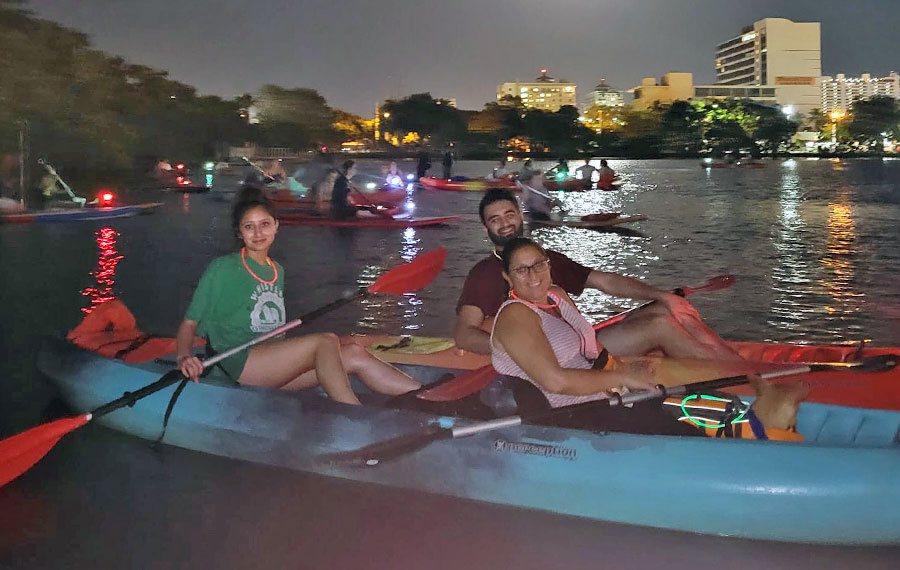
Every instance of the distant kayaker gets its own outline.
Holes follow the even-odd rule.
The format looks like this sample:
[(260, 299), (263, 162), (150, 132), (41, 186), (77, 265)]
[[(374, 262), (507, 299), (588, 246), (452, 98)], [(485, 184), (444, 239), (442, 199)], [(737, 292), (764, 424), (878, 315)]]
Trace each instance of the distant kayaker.
[(329, 169), (325, 174), (310, 190), (307, 194), (305, 200), (309, 203), (314, 214), (327, 216), (330, 213), (331, 201), (334, 185), (340, 173), (335, 169)]
[(416, 178), (417, 182), (420, 178), (427, 176), (427, 171), (431, 168), (431, 164), (430, 159), (428, 152), (423, 149), (417, 153), (417, 171)]
[(577, 168), (575, 178), (584, 181), (586, 187), (589, 188), (595, 181), (595, 175), (599, 170), (590, 164), (590, 158), (586, 158), (583, 165)]
[(267, 184), (269, 181), (274, 182), (283, 182), (286, 178), (286, 173), (284, 169), (282, 159), (273, 159), (268, 162), (265, 167), (263, 173), (266, 178)]
[[(588, 268), (555, 251), (548, 251), (552, 281), (571, 295), (580, 295), (585, 288), (597, 289), (612, 296), (658, 302), (635, 312), (619, 323), (602, 328), (597, 333), (597, 340), (615, 355), (643, 355), (653, 350), (659, 350), (671, 357), (730, 360), (741, 358), (719, 336), (705, 325), (694, 307), (682, 297), (653, 287), (633, 278)], [(524, 236), (523, 219), (518, 203), (512, 193), (504, 189), (489, 189), (479, 204), (479, 214), (494, 250), (469, 272), (457, 304), (456, 344), (459, 348), (483, 354), (491, 353), (490, 336), (485, 329), (509, 294), (509, 287), (502, 277), (501, 250), (511, 239)]]
[(495, 179), (502, 179), (508, 177), (509, 173), (506, 167), (507, 165), (506, 161), (501, 159), (498, 162), (491, 174), (490, 178)]
[(451, 150), (447, 150), (444, 154), (442, 160), (442, 165), (443, 169), (442, 176), (445, 179), (451, 179), (451, 171), (454, 160)]
[(558, 207), (562, 208), (562, 203), (558, 200), (551, 197), (546, 189), (543, 185), (543, 178), (539, 172), (532, 171), (530, 179), (520, 180), (523, 189), (522, 196), (524, 204), (528, 212), (529, 217), (533, 220), (550, 220), (553, 207)]
[[(284, 271), (281, 265), (267, 257), (279, 227), (274, 206), (258, 189), (243, 187), (232, 212), (232, 226), (242, 246), (239, 252), (216, 258), (208, 267), (201, 278), (176, 337), (177, 365), (184, 375), (196, 381), (203, 371), (201, 361), (190, 352), (196, 334), (206, 337), (210, 348), (219, 352), (241, 344), (285, 324), (284, 288)], [(380, 393), (395, 395), (420, 387), (418, 382), (368, 353), (364, 348), (351, 344), (342, 346), (338, 337), (329, 332), (264, 342), (217, 364), (237, 384), (279, 389), (296, 390), (320, 385), (333, 400), (350, 404), (360, 404), (350, 386), (347, 372), (356, 374), (369, 388)]]
[(564, 157), (560, 157), (559, 161), (547, 173), (555, 174), (559, 179), (563, 179), (569, 177), (569, 167), (567, 161)]
[(351, 219), (357, 216), (358, 209), (350, 203), (349, 198), (351, 190), (350, 179), (356, 174), (356, 168), (354, 160), (348, 160), (343, 163), (338, 176), (334, 184), (331, 199), (331, 216), (335, 219)]
[(522, 168), (518, 176), (519, 180), (530, 180), (533, 173), (540, 172), (534, 169), (533, 164), (530, 158), (524, 161)]
[(598, 188), (603, 189), (613, 188), (616, 177), (616, 173), (609, 166), (607, 160), (603, 159), (601, 162), (601, 166), (599, 170), (598, 181)]
[(399, 168), (396, 161), (391, 161), (385, 174), (385, 180), (388, 187), (395, 188), (400, 188), (404, 186), (405, 175)]

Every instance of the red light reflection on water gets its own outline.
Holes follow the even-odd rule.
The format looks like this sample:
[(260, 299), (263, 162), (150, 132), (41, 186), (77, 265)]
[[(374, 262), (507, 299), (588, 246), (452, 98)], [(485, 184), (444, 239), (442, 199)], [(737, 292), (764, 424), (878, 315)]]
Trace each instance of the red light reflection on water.
[(96, 281), (96, 286), (87, 287), (81, 291), (82, 295), (90, 298), (91, 305), (81, 310), (86, 313), (90, 313), (98, 305), (117, 298), (114, 292), (115, 276), (117, 264), (124, 256), (120, 255), (116, 247), (117, 238), (121, 235), (113, 228), (105, 227), (95, 232), (98, 249), (98, 261), (97, 266), (90, 274)]

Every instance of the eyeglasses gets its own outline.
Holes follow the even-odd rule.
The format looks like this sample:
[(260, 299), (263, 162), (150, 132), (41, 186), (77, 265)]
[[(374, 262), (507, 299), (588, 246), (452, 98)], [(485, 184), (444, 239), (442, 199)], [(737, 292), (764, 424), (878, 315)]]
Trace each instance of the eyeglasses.
[(511, 269), (511, 271), (521, 278), (526, 277), (530, 272), (541, 273), (548, 270), (550, 266), (549, 259), (545, 258), (529, 266), (519, 266)]

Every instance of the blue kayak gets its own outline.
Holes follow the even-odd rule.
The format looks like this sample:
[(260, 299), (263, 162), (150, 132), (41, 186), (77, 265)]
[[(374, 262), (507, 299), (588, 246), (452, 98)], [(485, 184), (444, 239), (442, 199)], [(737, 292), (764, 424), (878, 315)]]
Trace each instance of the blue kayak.
[(161, 202), (122, 206), (87, 206), (79, 208), (67, 208), (9, 213), (0, 214), (0, 223), (53, 223), (74, 221), (101, 220), (136, 216), (140, 214), (150, 214), (162, 205)]
[[(323, 462), (322, 455), (350, 450), (404, 434), (416, 434), (436, 423), (461, 426), (473, 421), (371, 406), (355, 407), (334, 403), (315, 390), (292, 393), (206, 383), (189, 383), (174, 409), (164, 441), (171, 445), (231, 458), (331, 476), (606, 521), (716, 535), (780, 541), (839, 544), (900, 544), (900, 412), (803, 403), (797, 430), (807, 438), (803, 443), (604, 433), (531, 425), (505, 428), (462, 439), (438, 441), (412, 453), (367, 468)], [(99, 356), (58, 339), (47, 339), (39, 353), (38, 366), (58, 387), (73, 409), (86, 412), (156, 380), (172, 365), (163, 361), (132, 365)], [(151, 440), (158, 438), (164, 412), (174, 386), (97, 420), (113, 429)], [(448, 369), (420, 368), (410, 371), (425, 382), (434, 379)]]

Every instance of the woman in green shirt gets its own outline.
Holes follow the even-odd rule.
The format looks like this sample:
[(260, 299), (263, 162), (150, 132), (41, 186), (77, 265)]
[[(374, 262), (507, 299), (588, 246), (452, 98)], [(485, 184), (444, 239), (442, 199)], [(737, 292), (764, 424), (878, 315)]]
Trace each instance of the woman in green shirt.
[[(196, 381), (203, 370), (200, 360), (190, 354), (195, 335), (206, 337), (214, 351), (223, 351), (246, 342), (285, 323), (283, 291), (284, 273), (282, 266), (267, 256), (279, 227), (274, 206), (258, 189), (244, 187), (232, 212), (232, 225), (243, 246), (239, 252), (217, 258), (208, 267), (201, 279), (176, 337), (178, 367), (184, 375)], [(358, 345), (342, 345), (334, 333), (320, 333), (265, 342), (222, 361), (220, 366), (230, 378), (239, 384), (293, 390), (320, 385), (331, 398), (344, 403), (360, 404), (350, 386), (348, 373), (355, 373), (372, 391), (394, 395), (417, 389), (421, 384), (392, 366), (376, 358)]]

